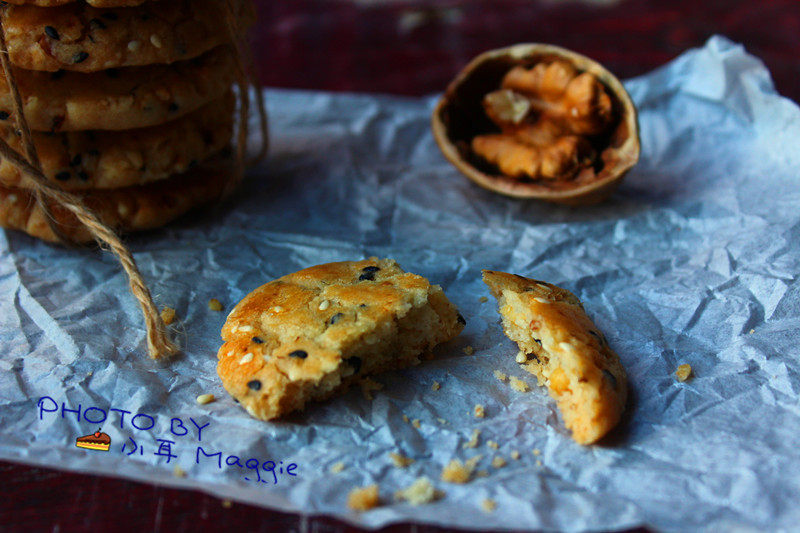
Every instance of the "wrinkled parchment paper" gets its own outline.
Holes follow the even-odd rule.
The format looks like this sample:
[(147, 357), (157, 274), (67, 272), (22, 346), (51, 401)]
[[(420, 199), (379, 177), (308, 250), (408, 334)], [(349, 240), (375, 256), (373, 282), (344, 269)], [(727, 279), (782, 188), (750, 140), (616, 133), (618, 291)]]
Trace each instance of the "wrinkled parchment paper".
[[(429, 132), (429, 114), (436, 99), (409, 99), (268, 90), (272, 135), (271, 160), (252, 174), (239, 195), (218, 208), (185, 219), (167, 229), (129, 240), (158, 303), (176, 308), (179, 321), (173, 326), (186, 354), (168, 366), (146, 359), (142, 321), (117, 262), (109, 254), (56, 248), (14, 232), (0, 233), (0, 340), (0, 459), (201, 489), (222, 497), (287, 511), (333, 515), (370, 528), (401, 520), (473, 528), (554, 528), (573, 530), (647, 525), (661, 530), (794, 527), (800, 522), (800, 283), (800, 112), (795, 104), (775, 93), (764, 64), (724, 38), (712, 38), (703, 49), (690, 51), (665, 67), (626, 84), (640, 110), (643, 158), (610, 201), (598, 207), (575, 209), (502, 198), (473, 186), (442, 158)], [(370, 402), (357, 390), (274, 424), (251, 419), (222, 389), (214, 372), (220, 327), (233, 304), (265, 281), (310, 265), (373, 255), (395, 257), (404, 267), (442, 285), (469, 322), (463, 334), (419, 367), (377, 378), (386, 387)], [(487, 293), (478, 275), (481, 268), (505, 270), (561, 284), (579, 296), (626, 366), (633, 398), (624, 425), (603, 446), (582, 447), (572, 442), (546, 392), (514, 363), (515, 347), (502, 334), (494, 300), (480, 301)], [(420, 508), (392, 501), (392, 494), (424, 474), (447, 494), (437, 502)], [(478, 468), (489, 473), (463, 486), (439, 481), (440, 469), (453, 458), (466, 459), (482, 453)], [(358, 516), (344, 505), (350, 488), (378, 483), (386, 506)], [(77, 449), (74, 439), (101, 429), (113, 438), (109, 452)], [(526, 380), (535, 389), (521, 394), (493, 377), (494, 368)], [(395, 468), (387, 455), (396, 450), (416, 460), (406, 469)], [(679, 384), (673, 374), (680, 363), (690, 363), (696, 377)], [(475, 428), (482, 431), (477, 449), (463, 448)], [(226, 312), (212, 312), (207, 304), (212, 297), (222, 301)], [(215, 393), (217, 402), (198, 406), (196, 396)], [(492, 514), (480, 509), (485, 497), (499, 504)], [(486, 406), (483, 420), (470, 414), (476, 402)], [(489, 466), (495, 455), (506, 459), (505, 468)], [(346, 466), (338, 475), (329, 471), (339, 461)]]

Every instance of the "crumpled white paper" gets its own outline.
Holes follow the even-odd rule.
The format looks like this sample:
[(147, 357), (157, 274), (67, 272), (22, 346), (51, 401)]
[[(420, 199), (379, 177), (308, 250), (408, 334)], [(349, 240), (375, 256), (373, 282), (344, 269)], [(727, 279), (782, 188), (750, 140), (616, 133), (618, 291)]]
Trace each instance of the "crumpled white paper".
[[(146, 358), (142, 322), (121, 270), (111, 255), (49, 246), (15, 232), (0, 233), (0, 294), (5, 310), (0, 317), (0, 459), (200, 489), (225, 497), (287, 511), (333, 515), (370, 528), (402, 520), (471, 528), (609, 529), (645, 525), (662, 530), (795, 527), (800, 520), (800, 334), (800, 191), (800, 112), (794, 103), (777, 95), (762, 63), (731, 42), (715, 36), (702, 49), (690, 51), (663, 68), (626, 84), (640, 110), (642, 160), (607, 204), (578, 209), (507, 199), (473, 186), (443, 159), (429, 132), (429, 115), (435, 100), (268, 90), (273, 154), (230, 202), (129, 242), (159, 304), (175, 307), (185, 355), (167, 366)], [(419, 367), (378, 377), (385, 386), (370, 403), (356, 390), (275, 424), (253, 420), (226, 395), (215, 374), (216, 351), (225, 314), (208, 310), (207, 300), (218, 297), (228, 310), (249, 291), (271, 279), (310, 265), (372, 255), (394, 257), (406, 268), (440, 284), (469, 321), (463, 334)], [(563, 285), (578, 295), (627, 368), (632, 398), (626, 423), (602, 446), (582, 447), (572, 442), (544, 389), (519, 394), (492, 376), (494, 368), (536, 383), (514, 363), (515, 347), (502, 334), (494, 300), (484, 302), (480, 268), (506, 270)], [(425, 474), (447, 495), (434, 504), (418, 507), (392, 502), (392, 494)], [(440, 469), (452, 459), (478, 455), (488, 475), (461, 486), (439, 481)], [(348, 511), (344, 502), (350, 488), (377, 483), (387, 505), (360, 515)], [(74, 438), (101, 429), (113, 438), (109, 452), (77, 449)], [(691, 363), (696, 377), (678, 384), (673, 373), (680, 363)], [(387, 455), (396, 450), (416, 460), (406, 469), (395, 468)], [(463, 449), (474, 428), (483, 431), (477, 449)], [(201, 407), (194, 399), (203, 392), (216, 394), (218, 401)], [(471, 415), (474, 404), (484, 404), (487, 416), (479, 420)], [(480, 509), (484, 497), (499, 504), (492, 514)], [(509, 463), (500, 470), (489, 465), (497, 454)], [(329, 471), (338, 461), (347, 466), (339, 475)], [(188, 476), (174, 476), (176, 463)]]

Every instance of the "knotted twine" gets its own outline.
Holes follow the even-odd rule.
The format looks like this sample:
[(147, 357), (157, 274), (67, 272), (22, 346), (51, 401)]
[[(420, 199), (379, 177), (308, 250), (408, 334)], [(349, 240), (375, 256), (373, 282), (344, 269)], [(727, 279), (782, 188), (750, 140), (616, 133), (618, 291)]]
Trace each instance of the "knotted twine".
[[(16, 128), (20, 134), (25, 156), (19, 155), (4, 139), (0, 138), (0, 156), (29, 178), (29, 185), (37, 203), (45, 214), (51, 229), (62, 244), (76, 244), (61, 232), (50, 211), (49, 202), (53, 202), (65, 209), (83, 224), (101, 247), (107, 246), (119, 261), (128, 278), (130, 290), (140, 305), (146, 326), (146, 337), (148, 353), (154, 359), (166, 358), (179, 352), (179, 347), (168, 337), (165, 324), (130, 251), (113, 229), (101, 221), (83, 202), (79, 196), (62, 190), (53, 186), (43, 172), (24, 111), (21, 98), (9, 57), (3, 23), (0, 19), (0, 63), (12, 96)], [(239, 105), (238, 128), (236, 143), (236, 170), (224, 189), (222, 196), (226, 196), (236, 188), (244, 175), (244, 159), (248, 134), (250, 87), (255, 85), (255, 96), (261, 133), (261, 147), (251, 162), (261, 159), (266, 154), (268, 125), (262, 91), (252, 82), (252, 59), (242, 45), (235, 11), (230, 0), (226, 0), (226, 26), (236, 50), (237, 84)]]

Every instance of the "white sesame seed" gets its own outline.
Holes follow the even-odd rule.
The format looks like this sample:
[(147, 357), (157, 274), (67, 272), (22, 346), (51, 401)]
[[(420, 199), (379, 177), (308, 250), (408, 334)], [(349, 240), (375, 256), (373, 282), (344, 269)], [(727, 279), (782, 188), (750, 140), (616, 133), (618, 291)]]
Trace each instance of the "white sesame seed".
[(534, 300), (540, 303), (544, 304), (548, 304), (552, 303), (550, 300), (538, 297), (534, 297)]
[(14, 203), (17, 201), (17, 196), (13, 194), (9, 194), (7, 198), (9, 202), (13, 204)]
[(239, 364), (242, 365), (246, 364), (252, 361), (254, 356), (252, 352), (248, 352), (240, 359)]
[(138, 51), (141, 45), (140, 41), (134, 40), (128, 43), (127, 47), (129, 51), (134, 52)]
[(319, 304), (318, 309), (321, 311), (323, 311), (329, 308), (330, 306), (330, 301), (326, 300), (324, 300)]
[(279, 313), (283, 311), (283, 308), (280, 306), (274, 306), (272, 309), (273, 312), (275, 313)]
[(198, 396), (196, 400), (198, 404), (204, 405), (212, 402), (215, 400), (215, 396), (212, 394), (203, 394)]
[(239, 331), (244, 332), (252, 332), (256, 330), (251, 326), (249, 325), (239, 326)]
[(129, 208), (124, 204), (119, 202), (118, 207), (118, 211), (119, 215), (125, 217), (129, 212)]
[(150, 36), (150, 40), (151, 44), (157, 48), (161, 48), (163, 45), (161, 39), (156, 35), (154, 34)]

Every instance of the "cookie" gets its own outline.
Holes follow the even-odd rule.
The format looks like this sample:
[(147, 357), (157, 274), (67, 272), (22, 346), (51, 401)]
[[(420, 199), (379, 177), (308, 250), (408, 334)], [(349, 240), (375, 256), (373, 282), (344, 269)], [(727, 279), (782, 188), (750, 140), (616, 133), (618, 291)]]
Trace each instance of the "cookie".
[[(56, 133), (33, 132), (33, 138), (45, 175), (58, 187), (68, 190), (120, 188), (164, 179), (171, 175), (181, 173), (223, 149), (231, 141), (235, 100), (233, 94), (229, 94), (197, 110), (173, 121), (160, 125), (133, 130), (115, 131), (87, 131)], [(7, 186), (29, 188), (28, 178), (5, 160), (0, 160), (0, 183)], [(0, 137), (18, 152), (22, 153), (21, 139), (14, 128), (3, 124), (0, 128)]]
[(601, 438), (619, 422), (625, 405), (627, 394), (626, 375), (618, 357), (586, 314), (580, 301), (569, 291), (547, 283), (507, 273), (483, 270), (483, 279), (497, 299), (506, 335), (518, 344), (520, 351), (516, 359), (526, 370), (537, 376), (540, 385), (546, 385), (557, 404), (567, 426), (572, 432), (572, 436), (579, 444), (590, 444)]
[(422, 356), (437, 345), (453, 338), (462, 330), (464, 321), (438, 285), (432, 285), (422, 276), (404, 272), (394, 260), (373, 258), (366, 260), (323, 264), (292, 273), (263, 285), (246, 296), (231, 312), (222, 329), (223, 344), (219, 350), (217, 371), (226, 390), (254, 417), (268, 420), (302, 408), (310, 401), (327, 398), (368, 375), (417, 364)]
[[(141, 186), (97, 191), (82, 195), (84, 203), (98, 215), (101, 220), (119, 231), (128, 232), (152, 229), (165, 225), (190, 210), (220, 197), (233, 174), (233, 164), (230, 158), (216, 158), (203, 165), (178, 176)], [(59, 240), (48, 224), (44, 212), (29, 192), (23, 189), (0, 186), (0, 227), (22, 230), (30, 235), (48, 241), (55, 242)], [(52, 206), (52, 214), (59, 229), (66, 237), (78, 242), (88, 243), (93, 240), (87, 229), (62, 207)]]
[[(25, 114), (31, 129), (41, 131), (120, 130), (148, 127), (175, 119), (225, 95), (236, 77), (233, 50), (228, 47), (220, 47), (198, 58), (169, 66), (161, 65), (128, 68), (88, 74), (68, 72), (48, 73), (15, 69), (15, 76), (22, 96)], [(13, 101), (4, 77), (0, 75), (0, 123), (13, 124)]]
[(64, 70), (90, 72), (121, 67), (171, 63), (194, 58), (215, 47), (232, 41), (225, 24), (228, 16), (228, 1), (234, 11), (237, 30), (243, 32), (253, 23), (255, 16), (251, 0), (169, 0), (147, 2), (135, 8), (99, 9), (80, 1), (56, 7), (39, 7), (31, 5), (7, 6), (1, 15), (11, 62), (21, 68), (37, 71), (53, 71)]

